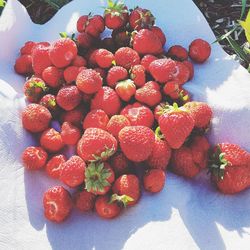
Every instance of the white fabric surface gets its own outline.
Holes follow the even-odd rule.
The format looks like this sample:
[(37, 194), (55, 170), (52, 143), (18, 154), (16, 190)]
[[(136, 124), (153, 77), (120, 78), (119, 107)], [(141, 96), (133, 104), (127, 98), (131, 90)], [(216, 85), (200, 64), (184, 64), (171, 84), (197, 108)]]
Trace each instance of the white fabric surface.
[[(45, 40), (52, 41), (58, 38), (58, 33), (62, 31), (70, 32), (75, 30), (75, 24), (79, 15), (91, 12), (103, 13), (100, 7), (100, 1), (75, 0), (60, 10), (53, 19), (44, 25), (37, 25), (32, 23), (24, 7), (18, 2), (14, 0), (9, 0), (0, 20), (0, 169), (0, 248), (5, 250), (12, 249), (24, 250), (35, 249), (75, 250), (82, 249), (110, 250), (123, 249), (137, 250), (190, 249), (220, 250), (227, 249), (249, 249), (250, 241), (250, 189), (234, 196), (225, 196), (220, 194), (210, 185), (208, 176), (204, 173), (191, 181), (169, 174), (165, 188), (162, 192), (156, 195), (144, 194), (138, 205), (125, 211), (122, 216), (111, 221), (103, 220), (92, 214), (83, 215), (75, 211), (65, 223), (59, 225), (48, 222), (43, 218), (42, 195), (45, 190), (56, 183), (45, 176), (42, 171), (34, 172), (25, 172), (19, 158), (25, 146), (32, 145), (32, 137), (22, 129), (20, 119), (20, 112), (25, 105), (22, 90), (24, 78), (14, 73), (13, 66), (20, 47), (28, 40), (40, 41)], [(229, 58), (218, 45), (214, 44), (212, 48), (212, 55), (208, 62), (202, 65), (195, 65), (195, 76), (193, 80), (185, 85), (194, 95), (194, 99), (208, 102), (214, 110), (213, 128), (209, 135), (211, 143), (227, 141), (237, 143), (250, 151), (250, 75), (240, 65)], [(156, 23), (163, 28), (167, 36), (167, 47), (174, 44), (180, 44), (186, 47), (195, 38), (201, 37), (211, 42), (215, 40), (213, 33), (202, 15), (191, 0), (176, 1), (144, 0), (139, 2), (131, 0), (125, 2), (131, 7), (138, 5), (151, 9), (157, 18)]]

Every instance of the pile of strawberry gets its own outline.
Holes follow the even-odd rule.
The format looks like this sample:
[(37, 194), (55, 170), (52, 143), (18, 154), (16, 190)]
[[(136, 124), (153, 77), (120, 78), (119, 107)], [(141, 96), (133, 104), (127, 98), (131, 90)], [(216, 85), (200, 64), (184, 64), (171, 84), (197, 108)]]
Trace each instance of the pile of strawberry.
[[(27, 42), (21, 49), (15, 64), (15, 71), (28, 77), (24, 85), (24, 93), (30, 104), (22, 111), (22, 125), (28, 131), (36, 135), (40, 146), (31, 146), (25, 149), (22, 155), (24, 167), (28, 170), (44, 169), (49, 177), (58, 179), (71, 189), (73, 196), (62, 186), (55, 186), (45, 192), (43, 202), (46, 219), (53, 221), (60, 222), (67, 218), (74, 206), (83, 212), (95, 210), (102, 218), (113, 218), (119, 215), (124, 207), (134, 206), (140, 199), (143, 186), (146, 191), (154, 193), (162, 191), (165, 183), (167, 167), (176, 174), (190, 178), (195, 176), (208, 165), (210, 145), (204, 135), (208, 128), (212, 117), (212, 110), (206, 103), (191, 101), (189, 93), (182, 86), (195, 76), (193, 64), (188, 58), (197, 63), (203, 63), (209, 58), (211, 51), (210, 45), (202, 39), (196, 39), (190, 45), (188, 51), (180, 45), (173, 46), (166, 52), (163, 47), (166, 41), (166, 37), (160, 28), (155, 25), (155, 18), (149, 10), (137, 7), (131, 11), (122, 3), (109, 1), (103, 16), (97, 15), (82, 15), (77, 22), (78, 35), (70, 37), (63, 33), (61, 38), (51, 44), (47, 42)], [(223, 143), (216, 146), (211, 155), (210, 166), (212, 179), (223, 193), (235, 193), (248, 187), (249, 181), (245, 176), (249, 169), (249, 154), (237, 145)], [(99, 37), (106, 27), (112, 30), (112, 36), (105, 38)], [(69, 149), (75, 153), (66, 159), (65, 152)]]

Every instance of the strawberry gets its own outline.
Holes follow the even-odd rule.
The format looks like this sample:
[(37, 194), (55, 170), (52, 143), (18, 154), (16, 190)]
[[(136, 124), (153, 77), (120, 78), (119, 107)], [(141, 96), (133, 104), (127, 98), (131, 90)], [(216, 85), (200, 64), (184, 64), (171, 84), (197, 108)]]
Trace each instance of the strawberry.
[(53, 128), (48, 128), (50, 129), (45, 130), (42, 134), (40, 138), (40, 143), (43, 148), (50, 152), (57, 152), (61, 150), (64, 146), (64, 142), (63, 141), (60, 133)]
[(175, 45), (171, 47), (170, 47), (167, 53), (167, 55), (173, 59), (173, 60), (184, 61), (188, 59), (188, 52), (185, 48), (180, 45)]
[(104, 68), (110, 68), (112, 65), (115, 59), (115, 58), (112, 52), (109, 51), (105, 49), (98, 49), (95, 56), (96, 61), (99, 67)]
[(207, 104), (202, 102), (198, 102), (192, 101), (193, 102), (188, 102), (183, 106), (189, 111), (195, 122), (195, 127), (200, 128), (206, 128), (209, 126), (212, 116), (212, 111), (211, 107)]
[(82, 70), (78, 75), (76, 79), (76, 85), (80, 91), (87, 94), (91, 94), (95, 93), (102, 88), (103, 80), (99, 73), (92, 69), (84, 69), (86, 70)]
[(143, 185), (145, 190), (152, 193), (156, 193), (161, 191), (165, 185), (166, 175), (164, 171), (160, 169), (151, 169), (147, 171), (146, 171), (143, 177)]
[(95, 195), (92, 193), (85, 191), (87, 190), (83, 190), (81, 191), (77, 191), (74, 195), (74, 201), (76, 208), (77, 208), (82, 212), (88, 212), (93, 210), (95, 203), (96, 195)]
[(225, 194), (234, 194), (239, 192), (249, 187), (250, 185), (250, 177), (249, 173), (250, 165), (250, 154), (238, 145), (229, 143), (220, 143), (215, 146), (213, 155), (211, 157), (210, 169), (212, 182), (216, 185), (219, 191)]
[(109, 87), (115, 87), (118, 81), (124, 80), (128, 77), (128, 73), (126, 69), (120, 66), (115, 66), (111, 68), (110, 68), (108, 72), (106, 80)]
[(107, 193), (110, 190), (111, 186), (115, 179), (115, 175), (113, 170), (109, 164), (105, 162), (106, 163), (100, 162), (91, 162), (87, 167), (85, 171), (85, 188), (87, 191), (92, 193), (96, 195), (103, 195)]
[(84, 161), (78, 156), (74, 155), (69, 158), (69, 160), (62, 164), (61, 169), (61, 171), (60, 180), (67, 185), (72, 188), (77, 186), (83, 183), (86, 170), (86, 165)]
[(88, 128), (99, 128), (105, 130), (106, 130), (108, 122), (109, 122), (109, 118), (105, 112), (103, 110), (99, 109), (95, 109), (91, 111), (86, 115), (86, 116), (83, 122), (83, 129), (85, 130)]
[(181, 147), (185, 141), (186, 139), (190, 134), (194, 126), (194, 120), (192, 116), (183, 108), (179, 108), (175, 103), (173, 106), (169, 106), (169, 108), (165, 113), (160, 116), (158, 120), (161, 132), (162, 132), (166, 140), (171, 148), (177, 149)]
[(153, 55), (147, 54), (148, 55), (144, 55), (141, 60), (141, 64), (145, 69), (146, 72), (149, 72), (149, 66), (153, 61), (158, 59), (157, 57)]
[(121, 28), (126, 25), (126, 24), (128, 20), (128, 12), (127, 8), (123, 3), (118, 1), (114, 2), (111, 0), (108, 1), (108, 6), (109, 7), (105, 8), (104, 15), (105, 26), (110, 29), (117, 29)]
[(103, 218), (107, 219), (111, 219), (116, 217), (120, 214), (121, 210), (121, 207), (116, 203), (118, 202), (110, 202), (110, 197), (107, 195), (103, 195), (105, 196), (101, 196), (97, 197), (96, 201), (95, 202), (95, 209), (98, 215)]
[(149, 28), (153, 26), (155, 22), (155, 18), (151, 12), (150, 10), (141, 8), (140, 7), (136, 7), (131, 13), (129, 17), (129, 23), (132, 29), (135, 30), (139, 31), (140, 29)]
[(61, 114), (61, 121), (64, 122), (69, 122), (73, 124), (74, 125), (79, 127), (80, 126), (82, 121), (84, 117), (84, 112), (85, 112), (82, 106), (79, 106), (74, 109), (69, 111), (67, 111)]
[(43, 80), (47, 83), (47, 85), (53, 88), (55, 88), (59, 87), (62, 83), (62, 77), (63, 73), (62, 70), (61, 70), (54, 66), (50, 66), (46, 68), (42, 71), (42, 76)]
[(116, 194), (120, 196), (126, 195), (127, 196), (131, 198), (130, 201), (127, 202), (127, 205), (133, 205), (137, 203), (140, 197), (140, 187), (139, 180), (136, 175), (129, 174), (127, 175), (125, 174), (116, 179), (112, 188), (112, 191)]
[(47, 108), (51, 113), (55, 114), (58, 110), (58, 106), (56, 102), (56, 98), (55, 96), (51, 94), (46, 94), (48, 95), (43, 96), (40, 101), (39, 104)]
[(47, 88), (45, 82), (40, 78), (36, 77), (32, 77), (26, 81), (23, 88), (23, 91), (25, 95), (29, 102), (35, 102), (35, 103), (39, 101), (44, 93), (46, 92)]
[(93, 46), (94, 42), (94, 38), (90, 35), (84, 32), (77, 35), (77, 42), (80, 47), (81, 48), (85, 49), (89, 49)]
[(186, 67), (188, 67), (190, 75), (189, 73), (189, 79), (187, 80), (191, 80), (193, 78), (194, 74), (194, 67), (192, 63), (190, 61), (186, 60), (182, 62)]
[(87, 53), (85, 55), (86, 59), (87, 57), (88, 62), (88, 66), (93, 68), (97, 66), (96, 58), (96, 54), (98, 51), (98, 49), (91, 48), (93, 49), (89, 49)]
[(37, 104), (30, 104), (23, 110), (22, 115), (22, 124), (24, 128), (30, 132), (34, 133), (41, 132), (48, 128), (50, 122), (52, 117), (51, 114), (48, 109), (41, 105)]
[(57, 104), (62, 108), (67, 111), (72, 110), (80, 104), (81, 100), (81, 94), (77, 87), (73, 85), (68, 85), (70, 86), (65, 86), (60, 89), (57, 94), (56, 99)]
[(25, 55), (22, 55), (16, 59), (15, 63), (14, 68), (16, 72), (17, 73), (23, 75), (27, 75), (33, 73), (32, 63), (32, 59), (31, 55), (23, 54)]
[(82, 137), (79, 141), (77, 147), (77, 151), (79, 156), (86, 161), (92, 161), (98, 159), (106, 160), (116, 152), (117, 148), (117, 140), (109, 133), (101, 129), (97, 128), (87, 128), (84, 133)]
[(162, 102), (156, 106), (154, 110), (154, 116), (157, 122), (160, 116), (161, 115), (165, 112), (163, 111), (168, 108), (169, 103), (165, 102), (166, 103)]
[(180, 84), (178, 85), (182, 85), (186, 83), (190, 77), (190, 71), (188, 67), (184, 64), (181, 62), (176, 62), (176, 73), (173, 74), (173, 80), (177, 81)]
[(52, 44), (50, 49), (49, 52), (49, 57), (51, 61), (56, 67), (61, 68), (68, 66), (71, 62), (73, 60), (74, 60), (77, 54), (77, 47), (74, 41), (73, 41), (69, 38), (63, 38), (56, 41)]
[(122, 100), (127, 102), (135, 95), (136, 91), (136, 87), (133, 81), (129, 79), (121, 81), (116, 84), (115, 90), (118, 95)]
[(77, 31), (80, 33), (84, 32), (86, 27), (88, 23), (89, 15), (84, 15), (82, 16), (81, 16), (78, 18), (76, 26), (77, 26)]
[(24, 166), (27, 170), (36, 170), (40, 169), (44, 167), (47, 161), (48, 156), (46, 152), (43, 148), (31, 146), (32, 147), (28, 147), (23, 151), (22, 155), (22, 159)]
[(71, 196), (69, 192), (61, 186), (56, 186), (47, 190), (44, 194), (43, 198), (44, 214), (47, 219), (51, 221), (59, 223), (63, 221), (68, 217), (71, 212), (73, 206)]
[(166, 95), (171, 97), (174, 101), (175, 100), (179, 98), (180, 88), (179, 83), (175, 80), (174, 80), (167, 82), (164, 86), (163, 91)]
[(113, 46), (114, 46), (118, 49), (122, 47), (129, 47), (131, 38), (131, 33), (129, 32), (125, 29), (119, 29), (117, 30), (113, 30), (112, 32), (112, 36)]
[(132, 126), (143, 126), (152, 127), (154, 120), (154, 116), (151, 110), (147, 107), (137, 102), (133, 104), (125, 106), (123, 110), (119, 113), (122, 115), (126, 116), (129, 120)]
[(59, 179), (61, 174), (62, 164), (66, 162), (66, 158), (63, 154), (59, 154), (52, 157), (47, 163), (45, 167), (45, 170), (48, 176), (50, 176), (52, 178)]
[(121, 102), (119, 97), (115, 91), (111, 88), (107, 86), (104, 86), (96, 93), (94, 97), (91, 101), (91, 110), (96, 109), (100, 109), (104, 110), (107, 115), (111, 116), (119, 113), (121, 106)]
[(80, 67), (85, 66), (87, 66), (87, 62), (85, 58), (81, 56), (77, 55), (74, 59), (74, 61), (73, 59), (71, 65), (74, 66)]
[(153, 131), (149, 128), (145, 126), (127, 126), (120, 130), (118, 137), (122, 151), (129, 160), (136, 162), (140, 162), (146, 160), (150, 155), (153, 149), (154, 139), (154, 135)]
[(137, 65), (140, 64), (140, 57), (138, 53), (134, 49), (127, 47), (120, 47), (115, 53), (115, 61), (118, 66), (121, 66), (127, 69), (130, 69), (133, 65)]
[(133, 49), (139, 53), (139, 54), (143, 55), (147, 54), (151, 54), (156, 55), (162, 53), (163, 49), (162, 48), (162, 44), (160, 39), (155, 33), (150, 30), (146, 29), (141, 29), (139, 32), (134, 35), (133, 42)]
[(62, 125), (61, 130), (61, 136), (64, 144), (69, 145), (76, 145), (81, 136), (81, 130), (80, 132), (79, 128), (68, 122), (64, 122)]
[(166, 37), (164, 33), (161, 28), (160, 28), (156, 26), (153, 26), (149, 29), (156, 35), (157, 35), (161, 42), (162, 46), (164, 46), (166, 42)]
[(117, 153), (113, 156), (111, 158), (111, 165), (114, 171), (116, 176), (120, 176), (120, 175), (129, 173), (130, 169), (129, 168), (129, 161), (126, 157), (122, 152), (118, 152), (120, 153)]
[(20, 50), (21, 55), (26, 55), (24, 54), (31, 55), (33, 49), (36, 44), (35, 42), (31, 41), (27, 41), (24, 45)]
[(69, 84), (76, 81), (77, 76), (79, 72), (79, 67), (75, 66), (68, 66), (68, 67), (64, 69), (63, 74), (64, 80), (67, 81), (65, 82)]
[(126, 126), (130, 126), (130, 121), (125, 116), (121, 115), (115, 115), (111, 117), (107, 125), (107, 131), (112, 134), (115, 138), (118, 138), (118, 135), (121, 129)]
[(140, 65), (135, 65), (131, 67), (130, 72), (130, 77), (134, 82), (134, 83), (137, 87), (141, 87), (145, 84), (146, 80), (146, 77), (145, 70), (144, 66)]
[(151, 107), (155, 106), (155, 105), (159, 104), (162, 98), (159, 85), (155, 82), (153, 81), (149, 81), (142, 87), (136, 90), (135, 97), (136, 100), (141, 103), (146, 104)]
[(197, 63), (204, 63), (209, 57), (211, 53), (211, 48), (210, 44), (206, 41), (202, 39), (195, 39), (194, 42), (193, 40), (189, 46), (189, 57), (194, 61)]

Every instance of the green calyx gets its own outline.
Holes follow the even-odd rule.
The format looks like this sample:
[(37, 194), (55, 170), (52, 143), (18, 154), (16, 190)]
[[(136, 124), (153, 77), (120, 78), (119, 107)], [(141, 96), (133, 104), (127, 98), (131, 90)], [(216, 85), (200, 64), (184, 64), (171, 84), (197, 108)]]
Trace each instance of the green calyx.
[(94, 154), (92, 155), (94, 159), (94, 160), (89, 161), (91, 162), (97, 162), (103, 160), (105, 160), (112, 156), (115, 152), (115, 149), (113, 145), (112, 148), (108, 148), (105, 144), (105, 150), (103, 152), (102, 151), (100, 155), (96, 155)]
[(161, 131), (159, 125), (155, 130), (155, 137), (159, 139), (159, 140), (163, 140), (165, 138)]
[(158, 110), (157, 115), (161, 115), (165, 113), (170, 109), (171, 105), (167, 102), (165, 103), (161, 103), (160, 106), (161, 107), (159, 111)]
[(45, 84), (46, 83), (39, 81), (41, 82), (31, 81), (30, 84), (30, 88), (40, 88), (44, 91), (48, 90), (47, 89), (47, 88)]
[(103, 192), (105, 187), (110, 186), (110, 184), (107, 179), (112, 175), (110, 174), (112, 174), (110, 170), (104, 167), (104, 163), (102, 161), (101, 163), (91, 162), (87, 167), (85, 170), (85, 188), (89, 193), (90, 191), (95, 193), (98, 192)]
[(127, 195), (122, 195), (114, 194), (111, 196), (110, 203), (116, 202), (115, 201), (122, 204), (125, 208), (128, 204), (128, 203), (133, 201), (135, 200), (131, 197)]
[(109, 0), (107, 1), (108, 5), (105, 9), (105, 14), (111, 14), (112, 17), (117, 16), (121, 16), (119, 17), (123, 18), (121, 14), (128, 13), (128, 11), (125, 7), (125, 4), (121, 1), (118, 0), (116, 1)]

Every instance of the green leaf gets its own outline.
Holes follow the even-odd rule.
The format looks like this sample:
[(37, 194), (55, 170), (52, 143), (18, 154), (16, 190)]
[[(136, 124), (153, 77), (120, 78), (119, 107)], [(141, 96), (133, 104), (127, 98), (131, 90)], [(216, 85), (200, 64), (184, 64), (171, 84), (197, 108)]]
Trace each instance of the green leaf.
[(61, 7), (70, 2), (70, 0), (44, 0), (44, 2), (45, 2), (49, 5), (56, 10), (59, 10)]
[(236, 25), (233, 29), (224, 34), (219, 37), (213, 42), (211, 43), (213, 44), (217, 42), (219, 42), (223, 40), (232, 34), (239, 26), (240, 25)]
[(246, 0), (242, 0), (242, 6), (240, 19), (242, 19), (246, 9)]
[(0, 0), (0, 7), (4, 7), (6, 3), (6, 1), (2, 0)]
[(58, 34), (62, 37), (60, 38), (67, 38), (68, 36), (66, 32), (61, 32)]

